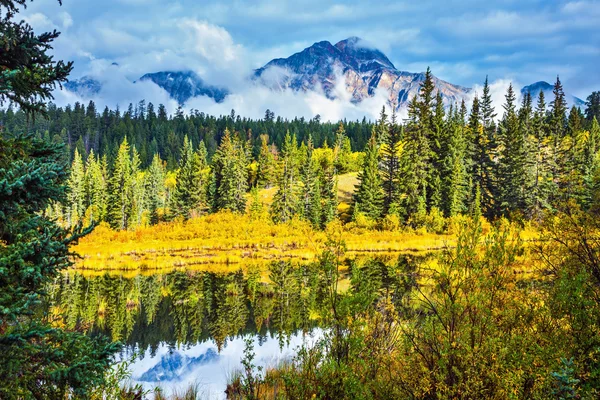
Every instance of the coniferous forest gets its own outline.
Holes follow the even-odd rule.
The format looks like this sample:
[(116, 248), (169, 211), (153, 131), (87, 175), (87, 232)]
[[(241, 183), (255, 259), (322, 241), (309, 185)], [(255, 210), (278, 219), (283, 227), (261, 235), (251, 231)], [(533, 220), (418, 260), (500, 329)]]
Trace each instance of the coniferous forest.
[(375, 222), (394, 217), (398, 224), (418, 229), (423, 226), (427, 214), (449, 217), (479, 213), (490, 221), (503, 217), (521, 221), (539, 220), (545, 211), (554, 210), (569, 199), (587, 211), (593, 209), (600, 177), (598, 168), (600, 93), (589, 94), (585, 109), (567, 107), (560, 79), (555, 80), (553, 99), (545, 99), (544, 93), (526, 93), (518, 104), (512, 85), (506, 92), (504, 105), (492, 104), (487, 79), (480, 99), (476, 96), (469, 111), (464, 103), (445, 108), (440, 94), (436, 93), (429, 70), (420, 92), (411, 102), (407, 120), (399, 121), (394, 112), (384, 107), (377, 121), (321, 123), (318, 116), (311, 120), (297, 119), (290, 121), (277, 118), (267, 109), (263, 120), (248, 120), (235, 115), (213, 117), (194, 110), (186, 116), (181, 109), (170, 117), (161, 104), (155, 112), (154, 106), (143, 101), (123, 112), (106, 108), (100, 114), (92, 101), (85, 107), (79, 104), (64, 109), (49, 105), (47, 119), (28, 120), (25, 110), (14, 111), (12, 107), (0, 113), (3, 130), (15, 133), (30, 132), (40, 139), (65, 145), (65, 158), (71, 165), (68, 201), (53, 206), (49, 214), (60, 218), (67, 226), (104, 221), (118, 230), (225, 210), (245, 213), (252, 200), (251, 191), (278, 187), (270, 214), (274, 222), (286, 222), (295, 217), (309, 221), (320, 229), (337, 216), (336, 182), (339, 175), (358, 172), (358, 183), (351, 202), (353, 219), (367, 217)]
[(591, 92), (583, 107), (570, 107), (559, 76), (549, 99), (541, 92), (518, 94), (510, 84), (500, 105), (493, 102), (488, 78), (471, 101), (447, 105), (429, 68), (404, 114), (393, 102), (382, 108), (376, 121), (322, 121), (320, 117), (285, 119), (266, 109), (263, 119), (247, 119), (235, 112), (219, 117), (180, 107), (173, 115), (146, 100), (122, 109), (97, 109), (94, 102), (59, 107), (52, 102), (54, 91), (67, 81), (74, 64), (55, 60), (50, 53), (59, 32), (39, 33), (18, 17), (27, 0), (0, 0), (0, 40), (0, 399), (9, 399), (523, 399), (596, 399), (600, 390), (600, 91)]

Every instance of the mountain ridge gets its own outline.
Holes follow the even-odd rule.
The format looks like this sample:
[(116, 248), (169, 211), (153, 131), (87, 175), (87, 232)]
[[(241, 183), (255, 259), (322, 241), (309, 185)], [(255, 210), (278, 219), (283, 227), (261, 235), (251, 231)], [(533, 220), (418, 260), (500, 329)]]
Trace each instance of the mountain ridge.
[[(291, 90), (299, 92), (316, 91), (323, 92), (328, 98), (347, 97), (353, 102), (358, 103), (377, 94), (385, 96), (388, 105), (395, 104), (397, 108), (406, 107), (411, 99), (419, 93), (421, 84), (426, 76), (423, 72), (414, 73), (398, 69), (382, 51), (358, 37), (353, 36), (333, 44), (328, 41), (320, 41), (286, 58), (277, 58), (273, 59), (260, 68), (254, 70), (251, 76), (252, 81), (275, 91)], [(228, 95), (235, 92), (235, 88), (218, 87), (207, 83), (194, 71), (184, 70), (149, 72), (140, 77), (137, 81), (150, 81), (163, 89), (182, 106), (194, 97), (208, 96), (218, 103), (223, 102)], [(454, 84), (433, 76), (434, 84), (441, 94), (446, 107), (468, 99), (473, 94), (473, 89)], [(67, 90), (77, 93), (83, 97), (91, 97), (100, 93), (102, 89), (102, 83), (93, 77), (83, 76), (64, 85)], [(544, 81), (539, 81), (522, 88), (520, 92), (524, 94), (528, 91), (535, 95), (542, 89), (549, 99), (552, 91), (552, 85)], [(569, 105), (584, 106), (584, 101), (567, 93), (567, 101)]]

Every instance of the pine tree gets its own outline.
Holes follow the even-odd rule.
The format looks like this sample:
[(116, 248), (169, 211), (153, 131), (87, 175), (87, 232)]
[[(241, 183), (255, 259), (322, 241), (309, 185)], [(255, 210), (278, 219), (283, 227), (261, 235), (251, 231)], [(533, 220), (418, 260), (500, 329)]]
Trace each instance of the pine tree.
[(93, 150), (91, 150), (86, 163), (85, 180), (85, 188), (86, 206), (90, 225), (100, 221), (102, 221), (106, 217), (107, 205), (107, 178), (104, 172), (102, 162), (98, 160)]
[(309, 136), (307, 148), (307, 153), (301, 169), (301, 179), (303, 186), (301, 192), (301, 213), (303, 218), (311, 223), (316, 228), (320, 227), (321, 223), (322, 208), (321, 201), (321, 189), (318, 170), (319, 166), (316, 159), (313, 154), (314, 148), (311, 137)]
[[(448, 139), (444, 139), (443, 152), (444, 157), (441, 164), (442, 174), (442, 209), (445, 214), (452, 217), (462, 214), (467, 210), (467, 203), (470, 189), (469, 184), (469, 177), (467, 169), (467, 147), (466, 138), (464, 132), (465, 128), (464, 114), (456, 114), (448, 123), (447, 132)], [(462, 111), (466, 114), (466, 109)]]
[(258, 158), (258, 171), (257, 184), (259, 188), (268, 188), (275, 182), (275, 171), (276, 165), (275, 158), (268, 143), (269, 136), (265, 134), (260, 136), (261, 143), (260, 152)]
[(383, 211), (383, 203), (384, 197), (382, 180), (379, 169), (379, 149), (377, 145), (377, 136), (375, 128), (373, 128), (372, 134), (365, 150), (365, 154), (362, 168), (358, 175), (358, 183), (354, 195), (354, 216), (359, 212), (375, 220), (379, 219), (382, 215)]
[(482, 97), (478, 104), (479, 108), (480, 123), (474, 135), (474, 157), (472, 161), (474, 168), (473, 183), (480, 188), (481, 202), (481, 207), (483, 215), (490, 219), (495, 217), (497, 212), (497, 206), (495, 201), (497, 196), (496, 172), (496, 165), (493, 160), (496, 158), (497, 149), (496, 130), (495, 118), (496, 114), (492, 104), (491, 95), (487, 76), (483, 88)]
[(338, 216), (338, 179), (335, 168), (329, 168), (321, 172), (320, 180), (322, 205), (322, 216), (321, 227), (324, 228)]
[(213, 158), (214, 166), (214, 183), (213, 210), (229, 210), (239, 212), (245, 212), (246, 204), (247, 180), (248, 172), (247, 167), (248, 163), (246, 149), (238, 138), (232, 138), (228, 129), (226, 129), (221, 143)]
[(499, 156), (498, 178), (499, 188), (498, 192), (499, 202), (499, 212), (507, 216), (514, 212), (525, 208), (526, 157), (524, 138), (520, 128), (519, 119), (517, 115), (515, 102), (516, 97), (511, 83), (505, 96), (504, 113), (503, 118), (499, 126), (499, 131), (498, 135), (501, 150)]
[(278, 188), (273, 200), (271, 208), (271, 216), (274, 222), (279, 223), (284, 223), (289, 222), (298, 211), (299, 206), (297, 181), (298, 181), (296, 160), (297, 145), (295, 135), (293, 138), (288, 132), (285, 137), (284, 144), (281, 151), (281, 173), (278, 182)]
[(532, 133), (530, 137), (529, 150), (530, 154), (529, 158), (531, 173), (527, 175), (531, 176), (527, 191), (528, 195), (527, 200), (527, 214), (531, 217), (537, 219), (541, 217), (542, 210), (549, 207), (548, 201), (553, 183), (550, 173), (549, 151), (548, 144), (548, 127), (546, 121), (546, 106), (544, 92), (540, 91), (532, 122)]
[[(0, 256), (0, 398), (34, 398), (38, 399), (87, 398), (92, 388), (105, 384), (104, 372), (110, 367), (113, 354), (119, 347), (77, 332), (67, 332), (48, 323), (41, 312), (48, 286), (69, 266), (73, 256), (68, 247), (89, 231), (67, 231), (42, 214), (49, 206), (66, 201), (67, 163), (63, 160), (64, 148), (27, 136), (10, 137), (7, 131), (0, 128)], [(36, 35), (25, 21), (13, 22), (25, 0), (3, 0), (0, 4), (0, 48), (0, 107), (7, 101), (18, 104), (27, 114), (46, 111), (45, 99), (51, 98), (55, 84), (65, 81), (72, 67), (71, 63), (57, 62), (46, 52), (59, 35), (57, 31)]]
[(200, 201), (200, 194), (202, 189), (198, 177), (198, 166), (191, 141), (185, 135), (182, 153), (179, 163), (179, 167), (176, 178), (176, 186), (173, 195), (173, 200), (171, 204), (173, 216), (181, 216), (186, 220), (192, 217), (193, 212), (199, 207)]
[(600, 118), (600, 91), (594, 91), (587, 97), (586, 104), (585, 117), (588, 122), (591, 122), (595, 117), (598, 121)]
[(444, 160), (447, 156), (448, 148), (448, 139), (451, 135), (450, 124), (445, 123), (445, 113), (442, 95), (437, 91), (434, 107), (434, 112), (431, 118), (431, 136), (430, 140), (431, 154), (430, 180), (428, 189), (429, 207), (440, 207), (442, 202), (442, 197), (443, 189), (442, 185), (445, 177), (443, 174), (443, 164)]
[(130, 223), (131, 216), (134, 179), (132, 175), (132, 164), (130, 154), (130, 149), (126, 136), (119, 148), (113, 169), (109, 187), (109, 197), (110, 217), (109, 221), (112, 227), (118, 229), (127, 229)]
[(159, 155), (156, 152), (148, 171), (146, 182), (146, 190), (148, 202), (150, 223), (152, 225), (156, 224), (160, 221), (159, 210), (160, 209), (165, 207), (165, 198), (166, 194), (165, 181), (165, 171), (164, 164)]
[(550, 133), (554, 138), (560, 138), (565, 135), (567, 104), (561, 81), (558, 76), (553, 89), (554, 98), (550, 104), (550, 119), (549, 123)]
[[(399, 173), (400, 165), (400, 161), (399, 154), (401, 150), (401, 133), (400, 128), (396, 125), (395, 116), (395, 111), (393, 111), (392, 123), (388, 125), (387, 132), (384, 143), (382, 147), (382, 161), (380, 165), (383, 184), (384, 196), (383, 209), (384, 215), (399, 209), (400, 195), (400, 177)], [(388, 122), (380, 120), (377, 125), (381, 127)], [(382, 116), (386, 115), (382, 111)]]
[(131, 193), (131, 226), (137, 227), (143, 223), (143, 215), (146, 208), (145, 199), (145, 179), (144, 172), (140, 170), (140, 166), (141, 162), (139, 154), (135, 146), (132, 147), (131, 169), (131, 178), (132, 182)]
[(67, 199), (69, 204), (68, 217), (68, 226), (73, 227), (81, 223), (85, 214), (85, 210), (84, 206), (85, 200), (85, 174), (83, 162), (79, 152), (76, 148), (74, 155), (68, 184), (69, 191)]
[(351, 158), (352, 153), (350, 141), (346, 134), (343, 123), (340, 122), (338, 129), (336, 133), (336, 138), (334, 148), (334, 165), (338, 174), (344, 174), (350, 170)]
[(249, 215), (252, 220), (262, 220), (264, 213), (264, 205), (260, 197), (260, 193), (257, 187), (253, 187), (250, 192), (250, 197), (251, 201), (248, 210)]
[(571, 171), (561, 164), (569, 154), (564, 153), (563, 144), (563, 138), (566, 134), (566, 115), (567, 105), (562, 85), (558, 76), (553, 90), (554, 98), (550, 104), (550, 112), (548, 124), (551, 143), (551, 170), (552, 178), (559, 190), (553, 190), (550, 194), (550, 202), (555, 203), (559, 197), (559, 193), (568, 196), (569, 188), (569, 182), (563, 177)]

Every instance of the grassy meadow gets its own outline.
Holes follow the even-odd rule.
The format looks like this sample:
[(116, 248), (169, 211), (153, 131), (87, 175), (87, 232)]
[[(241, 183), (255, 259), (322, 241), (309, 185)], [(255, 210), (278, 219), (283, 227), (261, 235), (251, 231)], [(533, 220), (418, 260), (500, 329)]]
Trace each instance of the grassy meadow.
[[(321, 251), (329, 232), (315, 230), (305, 221), (295, 220), (287, 224), (274, 224), (268, 217), (267, 213), (276, 188), (261, 190), (259, 195), (264, 206), (264, 215), (256, 217), (224, 212), (197, 217), (185, 222), (178, 221), (143, 227), (128, 231), (115, 231), (105, 224), (98, 226), (93, 233), (84, 238), (72, 249), (82, 256), (76, 262), (76, 268), (92, 273), (110, 271), (145, 273), (165, 272), (177, 268), (226, 272), (250, 265), (285, 259), (302, 262), (311, 260)], [(353, 223), (335, 224), (328, 230), (337, 229), (343, 234), (347, 247), (346, 257), (353, 257), (361, 254), (384, 253), (398, 253), (435, 251), (454, 243), (453, 235), (395, 230), (378, 230), (371, 226)], [(348, 214), (353, 191), (357, 181), (355, 173), (341, 175), (338, 182), (339, 214), (350, 219)]]

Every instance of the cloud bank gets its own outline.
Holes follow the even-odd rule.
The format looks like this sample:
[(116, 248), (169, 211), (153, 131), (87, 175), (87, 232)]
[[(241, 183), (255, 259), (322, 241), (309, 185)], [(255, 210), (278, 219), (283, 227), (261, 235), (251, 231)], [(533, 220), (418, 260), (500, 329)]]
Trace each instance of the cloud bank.
[[(248, 84), (248, 77), (254, 69), (277, 57), (286, 57), (318, 41), (327, 40), (334, 42), (350, 36), (359, 36), (383, 51), (399, 69), (418, 73), (430, 65), (435, 75), (444, 80), (472, 88), (489, 74), (491, 82), (517, 81), (523, 85), (542, 80), (552, 82), (559, 73), (566, 91), (584, 99), (591, 91), (600, 89), (600, 71), (597, 67), (600, 56), (600, 3), (596, 1), (560, 1), (541, 4), (538, 0), (482, 2), (467, 0), (458, 3), (427, 0), (416, 2), (383, 0), (376, 5), (362, 0), (260, 0), (251, 4), (230, 0), (209, 0), (199, 3), (192, 0), (108, 0), (101, 2), (89, 0), (65, 0), (62, 8), (53, 0), (37, 0), (29, 5), (23, 16), (36, 30), (58, 29), (62, 33), (53, 50), (57, 58), (75, 61), (74, 79), (88, 74), (98, 77), (108, 85), (94, 100), (101, 104), (123, 106), (141, 99), (176, 107), (162, 90), (149, 84), (131, 83), (146, 73), (164, 70), (191, 70), (199, 74), (208, 84), (230, 88), (233, 94), (222, 104), (213, 104), (206, 99), (194, 99), (189, 106), (207, 111), (228, 113), (232, 107), (240, 114), (251, 116), (262, 115), (265, 109), (281, 110), (279, 115), (312, 117), (314, 113), (352, 118), (376, 115), (382, 95), (358, 105), (343, 99), (333, 102), (318, 92), (302, 96), (289, 92), (274, 94)], [(57, 93), (57, 103), (74, 101), (73, 94)], [(496, 106), (499, 110), (503, 100), (502, 93)]]

